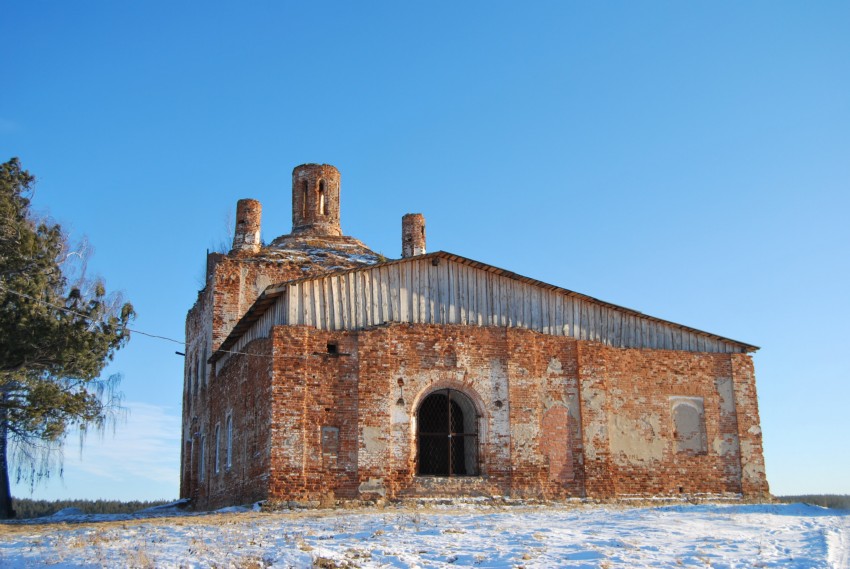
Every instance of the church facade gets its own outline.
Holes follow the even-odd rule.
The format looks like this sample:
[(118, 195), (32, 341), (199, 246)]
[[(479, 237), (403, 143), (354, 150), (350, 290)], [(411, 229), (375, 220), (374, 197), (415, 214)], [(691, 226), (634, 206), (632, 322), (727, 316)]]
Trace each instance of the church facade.
[(187, 316), (180, 494), (201, 509), (266, 500), (319, 504), (341, 499), (389, 499), (418, 496), (506, 496), (557, 499), (572, 497), (608, 498), (694, 495), (761, 497), (767, 494), (752, 354), (758, 347), (659, 319), (447, 252), (426, 253), (424, 217), (410, 213), (402, 218), (402, 259), (386, 260), (340, 230), (340, 174), (333, 166), (307, 164), (294, 168), (292, 180), (293, 231), (263, 246), (260, 239), (261, 205), (253, 200), (239, 200), (233, 248), (228, 254), (209, 254), (205, 287)]

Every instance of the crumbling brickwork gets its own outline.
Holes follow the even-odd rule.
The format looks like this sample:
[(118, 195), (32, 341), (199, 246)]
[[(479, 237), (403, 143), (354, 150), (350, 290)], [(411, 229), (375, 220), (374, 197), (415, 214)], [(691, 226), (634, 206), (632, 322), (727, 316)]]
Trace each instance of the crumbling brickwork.
[(271, 421), (272, 407), (272, 373), (271, 340), (263, 339), (252, 343), (246, 352), (251, 354), (234, 359), (222, 373), (212, 381), (202, 394), (199, 403), (205, 407), (192, 424), (199, 434), (196, 439), (205, 438), (207, 442), (204, 479), (200, 481), (199, 460), (200, 449), (196, 449), (192, 466), (189, 470), (189, 487), (193, 489), (191, 496), (196, 503), (217, 506), (231, 503), (234, 496), (240, 496), (240, 504), (268, 498), (266, 481), (271, 463), (271, 439), (268, 427)]
[[(707, 495), (765, 496), (768, 490), (765, 474), (751, 346), (656, 319), (566, 291), (551, 294), (554, 287), (475, 262), (445, 261), (447, 254), (425, 254), (424, 216), (408, 213), (402, 224), (403, 261), (417, 270), (402, 271), (339, 230), (339, 171), (328, 165), (301, 165), (293, 171), (293, 232), (263, 245), (259, 237), (261, 206), (254, 200), (239, 200), (238, 222), (230, 254), (209, 254), (206, 285), (187, 317), (181, 494), (203, 509), (264, 499), (319, 504), (341, 499), (372, 499), (416, 496), (503, 495), (540, 498)], [(330, 273), (336, 280), (320, 283), (317, 278)], [(499, 279), (477, 278), (477, 270)]]
[[(747, 402), (723, 400), (725, 385), (730, 381), (733, 355), (614, 349), (590, 342), (548, 336), (523, 330), (483, 327), (394, 325), (356, 332), (328, 332), (302, 326), (277, 327), (274, 334), (275, 351), (286, 356), (276, 360), (274, 381), (275, 402), (273, 414), (271, 498), (319, 502), (329, 495), (338, 498), (366, 498), (465, 493), (556, 498), (589, 496), (603, 498), (631, 495), (736, 494), (744, 492), (738, 455), (736, 409)], [(427, 394), (447, 387), (461, 391), (475, 403), (479, 417), (480, 476), (473, 480), (416, 476), (416, 409)], [(676, 453), (670, 398), (701, 397), (705, 408), (704, 422), (710, 445), (705, 453)], [(588, 457), (592, 468), (586, 469), (584, 447), (602, 432), (607, 435), (604, 457)], [(331, 463), (323, 447), (322, 432), (338, 432), (338, 447)], [(581, 381), (591, 387), (605, 381), (606, 395), (581, 401)], [(579, 353), (592, 364), (582, 368)], [(328, 353), (328, 346), (337, 346), (338, 352)]]
[[(302, 165), (293, 171), (293, 200), (304, 196), (303, 187), (309, 187), (308, 202), (299, 202), (299, 234), (281, 236), (268, 246), (263, 246), (260, 235), (262, 206), (258, 201), (250, 199), (238, 200), (233, 246), (228, 254), (208, 253), (205, 286), (199, 293), (195, 304), (187, 315), (183, 403), (183, 444), (181, 448), (181, 496), (197, 498), (202, 504), (213, 498), (198, 498), (202, 490), (207, 497), (215, 494), (208, 483), (199, 484), (198, 470), (202, 447), (207, 449), (205, 457), (213, 456), (211, 442), (215, 435), (215, 425), (224, 420), (216, 410), (216, 393), (225, 393), (229, 398), (235, 391), (222, 391), (221, 382), (237, 380), (230, 373), (217, 378), (208, 360), (264, 290), (271, 285), (325, 272), (329, 269), (349, 268), (377, 262), (379, 257), (356, 239), (342, 236), (339, 227), (339, 173), (330, 165)], [(268, 463), (261, 476), (268, 479)], [(302, 209), (308, 205), (318, 211)], [(223, 500), (227, 495), (226, 490), (220, 495)], [(207, 460), (204, 467), (209, 468), (211, 463)], [(262, 388), (270, 390), (270, 384)]]

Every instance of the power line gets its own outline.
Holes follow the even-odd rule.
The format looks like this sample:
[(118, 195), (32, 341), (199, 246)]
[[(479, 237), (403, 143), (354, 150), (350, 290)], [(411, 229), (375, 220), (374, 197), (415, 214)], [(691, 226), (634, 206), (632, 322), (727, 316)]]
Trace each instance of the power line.
[[(25, 298), (37, 303), (47, 306), (92, 322), (96, 321), (94, 318), (66, 307), (54, 304), (21, 292), (10, 289), (5, 286), (0, 284), (0, 289), (20, 297)], [(132, 333), (179, 344), (185, 346), (185, 341), (177, 340), (164, 336), (130, 328), (125, 326), (126, 330)]]
[[(91, 321), (95, 321), (91, 317), (63, 306), (57, 305), (18, 291), (0, 285), (0, 289), (7, 292), (56, 309), (79, 317)], [(244, 352), (232, 350), (222, 350), (218, 349), (216, 353), (232, 355), (243, 355), (257, 357), (280, 358), (300, 358), (304, 359), (309, 356), (297, 356), (281, 354), (277, 355), (271, 354), (264, 354)], [(127, 331), (152, 338), (179, 344), (183, 346), (187, 346), (186, 342), (160, 335), (146, 332), (126, 327)], [(185, 353), (175, 352), (176, 353), (185, 357)]]

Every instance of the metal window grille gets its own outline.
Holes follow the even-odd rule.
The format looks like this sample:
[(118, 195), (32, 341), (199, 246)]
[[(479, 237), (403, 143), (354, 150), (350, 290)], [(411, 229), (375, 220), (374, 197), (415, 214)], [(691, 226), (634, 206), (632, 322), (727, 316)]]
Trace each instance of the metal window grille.
[(478, 457), (478, 416), (472, 401), (458, 390), (446, 389), (431, 394), (423, 400), (417, 412), (418, 466), (417, 473), (421, 475), (440, 476), (477, 476), (479, 472)]

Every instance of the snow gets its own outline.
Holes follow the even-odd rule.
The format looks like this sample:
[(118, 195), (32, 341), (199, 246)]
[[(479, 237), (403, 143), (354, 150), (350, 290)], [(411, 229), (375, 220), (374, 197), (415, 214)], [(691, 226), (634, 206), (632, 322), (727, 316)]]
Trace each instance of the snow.
[(113, 516), (89, 516), (75, 523), (56, 523), (56, 518), (46, 518), (40, 523), (9, 523), (0, 525), (0, 566), (16, 568), (49, 565), (60, 568), (115, 566), (156, 567), (458, 567), (678, 568), (683, 567), (718, 568), (771, 567), (847, 569), (850, 550), (850, 513), (800, 504), (784, 505), (713, 504), (642, 507), (591, 505), (496, 506), (478, 502), (414, 505), (367, 509), (294, 511), (265, 513), (233, 507), (210, 514), (144, 518)]
[(190, 504), (190, 500), (186, 499), (181, 499), (176, 501), (139, 510), (138, 514), (164, 514), (162, 513), (173, 514), (178, 513), (186, 508), (188, 508)]
[(79, 516), (84, 515), (83, 510), (75, 507), (70, 507), (59, 510), (50, 517), (55, 519), (60, 518), (67, 518)]

